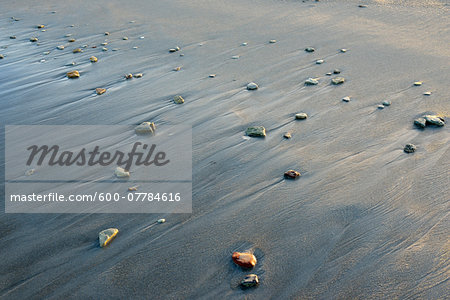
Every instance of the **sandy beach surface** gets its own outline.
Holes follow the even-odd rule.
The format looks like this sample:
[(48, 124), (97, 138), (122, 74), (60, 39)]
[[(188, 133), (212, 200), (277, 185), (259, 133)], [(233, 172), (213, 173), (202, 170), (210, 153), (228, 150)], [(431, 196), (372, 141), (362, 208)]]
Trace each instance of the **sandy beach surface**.
[[(5, 124), (53, 125), (131, 125), (150, 120), (160, 125), (187, 124), (193, 128), (193, 214), (12, 214), (0, 213), (0, 299), (9, 299), (363, 299), (444, 299), (449, 296), (450, 256), (450, 142), (449, 125), (419, 129), (412, 122), (423, 114), (438, 114), (448, 123), (450, 112), (450, 1), (365, 1), (187, 0), (85, 1), (0, 1), (0, 117), (3, 137)], [(234, 251), (252, 251), (258, 260), (254, 270), (244, 271), (230, 259)], [(98, 246), (98, 232), (109, 227), (119, 228), (120, 234), (106, 249)], [(259, 275), (259, 287), (243, 290), (238, 285), (243, 276), (251, 273)], [(263, 139), (244, 136), (248, 126), (264, 126), (268, 135)], [(303, 174), (298, 180), (284, 180), (283, 173), (291, 168)], [(402, 148), (410, 142), (418, 147), (414, 153), (405, 153)], [(65, 73), (77, 69), (82, 76), (73, 81)], [(182, 95), (186, 102), (180, 106), (171, 101), (175, 95)], [(331, 78), (345, 77), (345, 84), (331, 85)], [(124, 79), (126, 73), (143, 73), (142, 78)], [(245, 88), (250, 81), (259, 84), (259, 89), (250, 91)], [(295, 120), (295, 113), (307, 112), (307, 120)], [(318, 78), (318, 85), (304, 85), (307, 78)], [(97, 87), (108, 89), (104, 95), (94, 94)], [(2, 180), (5, 145), (1, 145)], [(5, 185), (0, 185), (2, 207)], [(181, 50), (170, 54), (169, 49), (178, 46)], [(314, 53), (303, 51), (307, 47), (315, 47)], [(89, 61), (91, 55), (99, 59), (95, 64)], [(339, 68), (340, 74), (325, 75)], [(82, 48), (83, 53), (71, 53), (76, 48)], [(168, 220), (163, 224), (154, 223), (161, 218)], [(390, 106), (377, 107), (387, 100)], [(35, 27), (44, 23), (45, 31)], [(290, 131), (291, 139), (282, 137)]]

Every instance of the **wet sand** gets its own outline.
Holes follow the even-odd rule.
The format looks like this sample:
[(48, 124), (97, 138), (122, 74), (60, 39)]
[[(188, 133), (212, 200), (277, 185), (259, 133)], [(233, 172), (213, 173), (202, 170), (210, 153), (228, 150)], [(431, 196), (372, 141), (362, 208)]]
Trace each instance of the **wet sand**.
[[(158, 124), (190, 124), (193, 129), (193, 213), (164, 215), (96, 214), (0, 214), (0, 297), (4, 299), (47, 298), (110, 298), (191, 299), (230, 298), (243, 299), (293, 298), (340, 299), (402, 298), (443, 299), (448, 293), (450, 250), (449, 231), (450, 159), (449, 126), (419, 130), (413, 124), (414, 119), (426, 113), (440, 114), (449, 122), (450, 26), (449, 1), (337, 1), (185, 1), (181, 0), (124, 2), (116, 0), (91, 2), (29, 1), (2, 2), (0, 16), (0, 93), (0, 117), (2, 125), (17, 124), (136, 124), (150, 120)], [(232, 251), (252, 251), (259, 261), (252, 271), (245, 272), (231, 262)], [(120, 228), (119, 236), (106, 248), (98, 247), (98, 231), (111, 227)], [(258, 274), (261, 286), (243, 291), (238, 285), (244, 274)], [(248, 126), (265, 126), (267, 135), (263, 140), (243, 136)], [(283, 180), (283, 173), (292, 168), (303, 175), (296, 181)], [(415, 154), (402, 152), (407, 142), (418, 146)], [(75, 68), (82, 76), (72, 81), (64, 75)], [(122, 77), (128, 73), (143, 73), (143, 78), (126, 80)], [(346, 83), (336, 86), (330, 84), (331, 78), (345, 77)], [(307, 86), (303, 83), (310, 77), (319, 78), (319, 85)], [(259, 89), (251, 92), (245, 88), (250, 81), (259, 84)], [(186, 102), (177, 106), (171, 99), (181, 94)], [(295, 120), (295, 113), (307, 112), (307, 120)], [(102, 96), (94, 94), (97, 87), (108, 89)], [(381, 110), (376, 107), (386, 100), (392, 103)], [(178, 46), (182, 49), (172, 54), (167, 50)], [(305, 47), (315, 47), (314, 53), (304, 52)], [(101, 43), (107, 41), (108, 51), (102, 51)], [(324, 75), (340, 68), (339, 75)], [(285, 132), (291, 132), (292, 139), (282, 138)], [(82, 53), (71, 52), (87, 44)], [(99, 59), (95, 64), (88, 60), (94, 55)], [(423, 86), (413, 86), (414, 81), (423, 81)], [(44, 23), (45, 33), (35, 27)], [(165, 224), (154, 223), (161, 218), (167, 219)], [(1, 147), (2, 167), (5, 147)], [(28, 41), (37, 36), (38, 43)], [(341, 99), (350, 96), (348, 104)]]

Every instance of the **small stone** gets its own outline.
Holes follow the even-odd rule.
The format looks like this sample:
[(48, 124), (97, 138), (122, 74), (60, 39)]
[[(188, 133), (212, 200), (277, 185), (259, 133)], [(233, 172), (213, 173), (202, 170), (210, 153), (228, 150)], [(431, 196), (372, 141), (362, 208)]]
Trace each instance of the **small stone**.
[(382, 105), (386, 106), (390, 106), (391, 104), (391, 102), (389, 101), (384, 101), (383, 100)]
[(37, 25), (36, 27), (39, 29), (41, 29), (45, 27), (44, 25)]
[(252, 268), (256, 265), (257, 261), (255, 256), (253, 254), (249, 253), (234, 252), (232, 255), (232, 259), (234, 262), (236, 264), (242, 267), (247, 268)]
[(27, 170), (25, 173), (26, 176), (30, 176), (34, 174), (35, 173), (35, 169), (29, 169), (31, 170)]
[(436, 115), (426, 115), (422, 117), (426, 120), (427, 123), (438, 126), (444, 126), (445, 124), (445, 122), (443, 118)]
[(106, 91), (106, 89), (102, 88), (96, 88), (96, 90), (95, 90), (97, 95), (101, 95), (105, 93)]
[(421, 81), (416, 81), (416, 83), (415, 81), (413, 85), (416, 86), (420, 86), (424, 83)]
[(249, 44), (245, 42), (240, 45), (242, 46), (247, 46)]
[(365, 8), (368, 6), (366, 5), (361, 4), (357, 6), (361, 8)]
[(50, 53), (50, 51), (47, 51), (42, 53), (45, 55), (49, 55)]
[(140, 36), (139, 39), (144, 39), (145, 37), (144, 36)]
[(335, 78), (334, 78), (331, 80), (332, 84), (337, 85), (342, 84), (346, 81), (345, 80), (343, 77), (337, 77)]
[(342, 101), (346, 102), (350, 102), (351, 98), (349, 96), (345, 96), (347, 97), (342, 98)]
[(76, 40), (72, 38), (73, 39), (69, 39), (68, 42), (72, 42), (71, 43), (76, 41)]
[(71, 52), (75, 53), (79, 53), (83, 52), (83, 50), (79, 48), (76, 48)]
[(58, 50), (64, 50), (65, 47), (62, 45), (60, 45), (56, 47)]
[(299, 113), (295, 114), (295, 119), (300, 120), (307, 119), (307, 117), (308, 117), (306, 113)]
[(247, 84), (247, 90), (257, 90), (259, 87), (256, 83), (252, 82), (251, 82)]
[(167, 222), (166, 221), (163, 217), (162, 219), (158, 219), (157, 222), (160, 224)]
[(179, 104), (185, 103), (184, 102), (184, 100), (182, 96), (178, 95), (175, 95), (173, 99), (174, 103)]
[(404, 152), (408, 153), (412, 153), (415, 152), (416, 148), (416, 146), (412, 144), (408, 143), (410, 144), (406, 144), (404, 148)]
[(423, 117), (416, 119), (415, 118), (414, 123), (415, 125), (421, 128), (425, 128), (426, 126), (426, 122), (425, 118), (421, 118)]
[(118, 234), (119, 230), (115, 228), (110, 228), (105, 230), (104, 230), (99, 233), (99, 241), (100, 247), (104, 247), (108, 245), (116, 236)]
[(128, 40), (128, 37), (123, 37), (123, 40)]
[(386, 107), (383, 105), (378, 105), (377, 108), (379, 109), (383, 109)]
[(429, 96), (433, 93), (430, 91), (426, 92), (424, 92), (423, 95), (428, 96)]
[(244, 277), (244, 278), (241, 282), (241, 286), (244, 288), (248, 288), (256, 286), (259, 284), (259, 280), (257, 275), (253, 274), (249, 274)]
[(65, 37), (69, 37), (73, 35), (69, 33), (70, 34), (65, 34)]
[(68, 78), (79, 78), (80, 76), (79, 72), (76, 70), (72, 71), (71, 71), (66, 74)]
[(42, 29), (41, 32), (46, 32), (46, 29)]
[(311, 47), (307, 47), (306, 49), (305, 47), (305, 51), (310, 53), (315, 51), (315, 48)]
[(177, 66), (179, 67), (176, 67), (172, 70), (175, 71), (180, 71), (181, 70), (181, 66)]
[(75, 27), (75, 25), (73, 24), (71, 25), (69, 26), (71, 27)]
[(270, 40), (269, 43), (276, 43), (278, 41), (274, 40)]
[(137, 49), (139, 48), (136, 46), (135, 45), (132, 49), (136, 50)]
[(174, 48), (172, 48), (168, 50), (170, 51), (168, 52), (172, 52), (171, 53), (178, 51)]
[(133, 77), (134, 76), (130, 73), (125, 75), (125, 79), (132, 79)]
[(289, 139), (291, 138), (291, 133), (287, 132), (283, 135), (284, 138)]
[(102, 42), (101, 45), (104, 46), (108, 45), (108, 43), (106, 42)]
[(264, 137), (266, 136), (266, 132), (264, 127), (262, 126), (251, 126), (253, 127), (248, 127), (245, 132), (247, 136), (254, 137)]
[(216, 74), (210, 74), (209, 77), (211, 78), (215, 78), (216, 76)]
[(185, 55), (182, 53), (181, 52), (180, 57), (183, 57)]
[(342, 72), (338, 69), (334, 69), (333, 72), (335, 74), (339, 74)]
[(343, 53), (347, 52), (347, 49), (340, 49), (340, 52)]
[(306, 85), (317, 85), (319, 83), (318, 79), (314, 78), (308, 78), (305, 82)]
[(10, 36), (10, 39), (16, 39), (16, 36)]
[(141, 73), (136, 73), (138, 74), (134, 74), (135, 79), (136, 78), (140, 78), (143, 77), (143, 74)]
[(328, 76), (331, 76), (332, 74), (333, 73), (329, 72), (325, 74)]
[(110, 35), (110, 33), (109, 32), (105, 32), (104, 35)]
[(318, 64), (323, 64), (324, 62), (324, 60), (322, 59), (317, 60), (315, 63)]
[(139, 186), (132, 186), (134, 187), (130, 187), (129, 186), (128, 191), (137, 191), (138, 187)]
[(116, 177), (121, 178), (130, 177), (130, 173), (124, 169), (120, 167), (118, 167), (116, 168), (114, 173)]
[(4, 55), (0, 54), (0, 59), (4, 59)]
[[(103, 46), (102, 51), (108, 51), (108, 50), (105, 46), (104, 48)], [(113, 51), (115, 51), (114, 48)]]
[[(119, 51), (119, 48), (113, 48), (112, 51)], [(106, 51), (108, 50), (105, 48), (103, 48), (107, 50), (104, 51)]]
[(300, 177), (301, 175), (300, 173), (294, 170), (289, 170), (284, 173), (284, 177), (287, 179), (296, 179)]
[(98, 61), (97, 57), (93, 56), (91, 56), (90, 59), (91, 62), (97, 62)]
[(30, 41), (33, 42), (37, 42), (38, 40), (38, 38), (34, 37), (30, 38)]
[(151, 134), (155, 133), (156, 127), (154, 123), (155, 122), (142, 122), (141, 124), (136, 127), (135, 128), (135, 133), (138, 134)]
[(239, 55), (235, 55), (235, 56), (230, 57), (233, 59), (239, 59), (240, 56)]

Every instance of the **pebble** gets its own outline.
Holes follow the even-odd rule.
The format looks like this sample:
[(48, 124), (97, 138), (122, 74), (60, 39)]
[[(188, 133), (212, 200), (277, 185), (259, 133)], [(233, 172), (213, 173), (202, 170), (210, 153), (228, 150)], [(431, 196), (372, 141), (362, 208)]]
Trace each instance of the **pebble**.
[(234, 55), (236, 56), (232, 56), (232, 59), (239, 59), (240, 56), (238, 55)]
[(161, 224), (166, 222), (166, 219), (162, 218), (163, 219), (158, 219), (158, 221), (157, 222)]
[(39, 25), (35, 26), (39, 29), (41, 29), (45, 27), (45, 26), (41, 24), (42, 25)]
[(79, 48), (76, 48), (71, 52), (75, 53), (79, 53), (83, 52), (83, 50)]
[(130, 187), (129, 186), (128, 191), (137, 191), (138, 187), (139, 186), (132, 186), (134, 187)]
[(338, 69), (336, 69), (332, 71), (334, 72), (332, 73), (336, 74), (340, 74), (342, 72)]
[(386, 107), (383, 105), (378, 105), (377, 108), (379, 109), (383, 109)]
[(87, 46), (86, 44), (81, 47), (83, 48), (88, 48), (88, 44)]
[[(119, 48), (113, 48), (112, 51), (119, 51)], [(108, 50), (106, 49), (105, 47), (106, 51)]]
[(284, 177), (287, 179), (296, 179), (300, 177), (301, 175), (300, 173), (294, 170), (289, 170), (284, 173)]
[(391, 102), (389, 101), (384, 101), (383, 100), (382, 105), (386, 106), (390, 106), (391, 104)]
[(234, 262), (236, 264), (242, 267), (247, 268), (252, 268), (256, 265), (257, 261), (256, 257), (251, 253), (247, 253), (235, 252), (232, 255), (232, 259)]
[(256, 83), (252, 82), (251, 82), (247, 84), (247, 90), (257, 90), (259, 87)]
[(315, 48), (311, 47), (309, 47), (305, 48), (306, 53), (307, 52), (311, 52), (310, 53), (315, 51)]
[(345, 96), (347, 97), (342, 98), (342, 101), (346, 102), (350, 102), (351, 98), (349, 96)]
[(72, 71), (66, 73), (68, 74), (66, 74), (68, 78), (79, 78), (80, 76), (79, 72), (76, 70)]
[(114, 173), (116, 177), (121, 178), (130, 177), (130, 173), (122, 168), (120, 167), (118, 167), (116, 168)]
[(108, 42), (102, 42), (101, 45), (104, 46), (108, 45)]
[(181, 66), (177, 66), (179, 67), (176, 67), (172, 70), (175, 71), (180, 71), (181, 70)]
[(331, 76), (332, 74), (333, 73), (329, 72), (325, 74), (328, 76)]
[(98, 61), (97, 57), (93, 56), (91, 56), (90, 59), (91, 62), (97, 62)]
[(317, 85), (319, 83), (318, 79), (314, 78), (308, 78), (305, 82), (306, 85)]
[(50, 53), (50, 51), (45, 51), (47, 52), (43, 52), (43, 55), (49, 55)]
[(58, 50), (64, 50), (65, 47), (62, 45), (60, 45), (56, 47)]
[(337, 77), (335, 78), (334, 78), (331, 80), (332, 84), (336, 85), (341, 84), (345, 82), (345, 79), (342, 77)]
[(30, 41), (33, 42), (37, 42), (38, 40), (38, 38), (34, 37), (30, 38)]
[(285, 133), (284, 133), (283, 137), (287, 139), (290, 139), (291, 137), (291, 133), (287, 132)]
[(340, 49), (340, 52), (343, 53), (347, 52), (347, 49)]
[(422, 117), (426, 120), (427, 123), (438, 126), (444, 126), (445, 124), (445, 122), (443, 118), (436, 115), (426, 115)]
[(424, 83), (421, 81), (417, 81), (416, 83), (415, 81), (413, 85), (416, 86), (420, 86)]
[(29, 169), (31, 170), (27, 170), (25, 173), (26, 176), (30, 176), (34, 174), (35, 173), (35, 169)]
[(169, 49), (169, 52), (176, 52), (181, 50), (179, 46), (177, 46), (174, 48)]
[(0, 54), (0, 59), (4, 59), (4, 55)]
[(10, 39), (16, 39), (16, 36), (10, 36)]
[(65, 34), (65, 37), (69, 37), (73, 35), (69, 33), (70, 34)]
[(411, 153), (415, 152), (416, 148), (416, 146), (412, 144), (408, 143), (409, 144), (406, 144), (404, 148), (404, 152), (409, 153)]
[(242, 46), (247, 46), (248, 44), (249, 43), (245, 42), (240, 45)]
[(145, 37), (144, 36), (140, 36), (139, 39), (144, 39)]
[(123, 40), (128, 40), (128, 37), (123, 37)]
[(104, 230), (99, 233), (99, 241), (100, 247), (104, 247), (106, 246), (115, 238), (119, 231), (117, 228), (109, 228), (105, 230)]
[(76, 41), (76, 40), (72, 38), (73, 39), (69, 39), (68, 42), (72, 42), (71, 43)]
[(357, 6), (361, 8), (365, 8), (368, 6), (366, 5), (361, 4)]
[(209, 77), (211, 78), (215, 78), (216, 76), (216, 74), (210, 74)]
[(276, 43), (278, 41), (274, 40), (270, 40), (269, 43)]
[(155, 132), (156, 128), (154, 122), (142, 122), (141, 124), (136, 127), (135, 128), (135, 133), (138, 134), (152, 134)]
[(323, 64), (324, 62), (324, 60), (322, 59), (320, 59), (316, 61), (316, 64)]
[(175, 104), (183, 104), (184, 102), (184, 100), (182, 96), (178, 95), (177, 95), (175, 96), (174, 96), (173, 100)]
[(125, 79), (132, 79), (133, 77), (134, 76), (130, 73), (125, 75)]
[[(103, 46), (102, 51), (108, 51), (108, 50), (105, 46), (104, 48)], [(113, 51), (115, 51), (114, 48)]]
[(110, 35), (110, 33), (109, 32), (105, 32), (104, 35)]
[(137, 49), (139, 48), (136, 46), (135, 45), (132, 49), (136, 50)]
[(95, 90), (97, 95), (101, 95), (105, 93), (106, 91), (106, 89), (102, 88), (96, 88), (96, 90)]
[(248, 288), (256, 286), (259, 284), (259, 280), (257, 275), (253, 274), (248, 274), (243, 278), (241, 282), (241, 286), (244, 288)]
[(135, 79), (136, 78), (139, 78), (143, 77), (143, 73), (136, 73), (138, 74), (134, 74)]
[(433, 93), (430, 91), (426, 92), (425, 91), (423, 95), (428, 96), (429, 96)]
[(265, 137), (266, 135), (266, 131), (264, 127), (262, 126), (251, 126), (253, 127), (248, 127), (245, 132), (247, 136), (254, 137)]
[(308, 117), (306, 113), (299, 113), (295, 114), (295, 119), (300, 120), (307, 119), (307, 117)]
[(426, 122), (425, 118), (421, 117), (422, 118), (415, 119), (414, 122), (415, 125), (421, 128), (425, 128), (426, 126)]

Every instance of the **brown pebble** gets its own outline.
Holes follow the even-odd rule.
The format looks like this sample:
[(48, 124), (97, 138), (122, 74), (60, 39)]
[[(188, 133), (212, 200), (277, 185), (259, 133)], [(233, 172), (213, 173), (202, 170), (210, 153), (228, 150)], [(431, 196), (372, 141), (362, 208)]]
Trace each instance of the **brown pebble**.
[(69, 39), (68, 42), (75, 42), (76, 40), (72, 38), (73, 39)]
[(98, 61), (97, 57), (93, 56), (91, 56), (90, 59), (91, 62), (97, 62)]
[(101, 95), (105, 93), (106, 91), (106, 89), (102, 88), (96, 88), (96, 90), (95, 90), (97, 95)]
[(45, 26), (41, 24), (42, 25), (37, 25), (37, 28), (40, 29), (44, 28)]
[(74, 49), (72, 52), (75, 53), (79, 53), (83, 52), (83, 50), (79, 48)]
[(288, 179), (296, 179), (302, 175), (298, 172), (294, 170), (289, 170), (284, 173), (284, 177)]
[(66, 74), (68, 78), (79, 78), (80, 76), (79, 72), (76, 70), (72, 71), (71, 71)]
[(128, 74), (126, 74), (125, 77), (127, 79), (132, 79), (133, 77), (134, 76), (130, 73)]
[(251, 253), (247, 253), (235, 252), (232, 255), (232, 260), (238, 265), (245, 268), (252, 268), (256, 265), (257, 261), (255, 256)]
[(37, 42), (38, 40), (38, 38), (34, 37), (30, 38), (30, 41), (33, 42)]

